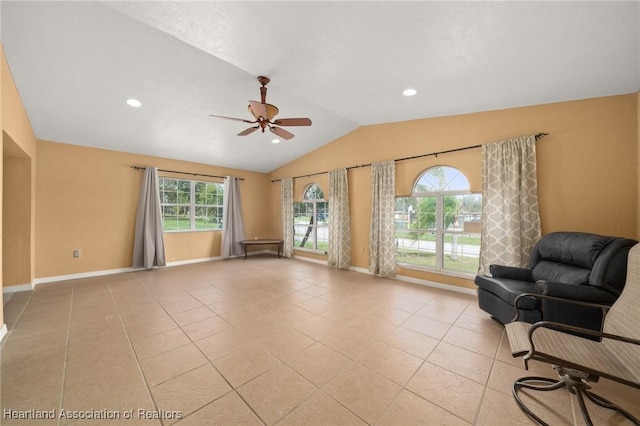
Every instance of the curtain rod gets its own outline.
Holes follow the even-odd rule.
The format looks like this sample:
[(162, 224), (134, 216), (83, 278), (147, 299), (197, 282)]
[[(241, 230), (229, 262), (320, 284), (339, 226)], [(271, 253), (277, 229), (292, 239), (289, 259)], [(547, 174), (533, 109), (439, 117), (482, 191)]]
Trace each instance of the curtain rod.
[[(221, 176), (204, 174), (196, 173), (192, 173), (176, 171), (160, 169), (157, 170), (160, 172), (164, 172), (178, 174), (189, 175), (194, 177), (197, 176), (201, 176), (215, 178), (220, 178), (224, 180), (225, 176)], [(147, 167), (143, 166), (132, 166), (130, 167), (136, 170), (143, 170)], [(237, 178), (240, 180), (244, 180), (244, 178)]]
[[(408, 157), (401, 158), (393, 160), (396, 162), (430, 156), (434, 156), (437, 157), (438, 155), (461, 151), (478, 148), (482, 147), (484, 145), (481, 144), (459, 148), (419, 155)], [(313, 176), (320, 175), (328, 173), (327, 171), (323, 172), (319, 172), (310, 174), (296, 176), (291, 179), (305, 178)], [(352, 166), (345, 168), (348, 170), (358, 168), (371, 166), (371, 162), (367, 164), (364, 164)], [(536, 140), (543, 138), (549, 134), (541, 132), (534, 135)], [(273, 183), (281, 181), (283, 179), (277, 179), (270, 181)]]

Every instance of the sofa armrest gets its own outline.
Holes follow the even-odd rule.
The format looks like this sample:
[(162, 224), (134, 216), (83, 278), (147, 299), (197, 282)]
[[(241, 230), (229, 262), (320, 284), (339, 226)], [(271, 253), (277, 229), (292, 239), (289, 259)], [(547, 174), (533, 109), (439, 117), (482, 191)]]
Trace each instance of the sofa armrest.
[(490, 272), (492, 277), (497, 278), (503, 278), (516, 280), (521, 281), (532, 281), (532, 272), (530, 269), (515, 267), (499, 265), (490, 265)]
[[(541, 302), (546, 300), (547, 301), (552, 301), (569, 305), (573, 305), (582, 307), (595, 309), (599, 309), (606, 313), (612, 306), (597, 303), (593, 303), (558, 297), (539, 294), (531, 293), (522, 293), (515, 298), (514, 302), (514, 306), (516, 310), (520, 309), (521, 300), (528, 298), (537, 300)], [(516, 316), (513, 318), (512, 322), (519, 321), (518, 312), (516, 312)]]
[(569, 284), (542, 280), (535, 283), (535, 292), (542, 295), (578, 301), (603, 305), (611, 305), (617, 300), (616, 296), (598, 287), (586, 285)]

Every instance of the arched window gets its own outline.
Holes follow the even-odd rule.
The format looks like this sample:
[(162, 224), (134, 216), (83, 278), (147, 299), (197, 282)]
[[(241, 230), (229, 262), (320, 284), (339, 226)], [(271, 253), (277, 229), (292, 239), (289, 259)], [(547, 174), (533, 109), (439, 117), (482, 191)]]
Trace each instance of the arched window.
[(326, 252), (328, 248), (328, 203), (321, 188), (317, 184), (313, 183), (307, 186), (303, 194), (301, 202), (294, 202), (294, 247), (304, 249), (315, 251)]
[(468, 181), (462, 172), (450, 166), (435, 166), (424, 171), (415, 182), (411, 197), (396, 197), (396, 237), (397, 241), (396, 260), (399, 265), (422, 267), (439, 271), (449, 271), (474, 274), (477, 272), (480, 246), (480, 223), (482, 215), (482, 203), (481, 194), (471, 193)]

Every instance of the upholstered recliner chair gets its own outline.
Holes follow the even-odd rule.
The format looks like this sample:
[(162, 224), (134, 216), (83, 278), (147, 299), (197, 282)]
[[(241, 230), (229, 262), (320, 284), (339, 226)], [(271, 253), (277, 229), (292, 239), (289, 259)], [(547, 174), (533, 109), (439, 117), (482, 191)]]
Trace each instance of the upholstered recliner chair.
[[(531, 293), (598, 304), (611, 305), (615, 302), (624, 287), (626, 276), (628, 252), (638, 241), (629, 239), (577, 232), (556, 232), (545, 235), (535, 246), (530, 257), (529, 268), (520, 268), (497, 265), (490, 265), (491, 276), (479, 275), (474, 279), (477, 286), (479, 307), (503, 324), (510, 323), (517, 315), (513, 304), (516, 297), (524, 293)], [(553, 299), (539, 299), (528, 298), (520, 301), (518, 308), (519, 321), (534, 323), (542, 320), (556, 322), (599, 331), (602, 325), (602, 310), (584, 306), (568, 306)]]

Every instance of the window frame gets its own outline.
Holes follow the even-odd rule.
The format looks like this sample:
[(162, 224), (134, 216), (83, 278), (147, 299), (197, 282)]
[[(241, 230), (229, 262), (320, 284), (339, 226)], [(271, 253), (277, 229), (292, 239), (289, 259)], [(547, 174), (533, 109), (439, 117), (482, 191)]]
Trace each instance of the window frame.
[[(189, 179), (176, 178), (164, 176), (160, 176), (159, 191), (161, 213), (163, 233), (205, 232), (218, 231), (222, 231), (224, 227), (222, 212), (224, 200), (224, 182), (219, 182), (209, 181)], [(176, 181), (189, 182), (189, 203), (172, 203), (164, 202), (162, 198), (162, 180), (172, 180)], [(166, 229), (165, 224), (164, 207), (174, 207), (178, 208), (185, 207), (189, 207), (189, 221), (190, 227), (187, 229)], [(217, 191), (222, 193), (222, 204), (201, 204), (197, 202), (196, 187), (200, 183), (205, 184), (205, 192), (208, 185), (213, 185), (217, 186)], [(201, 208), (210, 209), (208, 208), (220, 209), (220, 214), (215, 216), (218, 220), (220, 225), (216, 228), (197, 228), (197, 208)], [(219, 199), (218, 195), (215, 199)]]
[[(326, 210), (324, 213), (328, 219), (328, 207), (329, 201), (324, 197), (324, 192), (317, 183), (310, 183), (305, 188), (302, 194), (301, 201), (294, 201), (293, 205), (294, 209), (294, 221), (293, 244), (294, 250), (298, 250), (320, 254), (326, 254), (330, 243), (328, 233), (328, 220), (321, 226), (319, 225), (318, 214), (318, 203), (326, 203)], [(312, 213), (314, 220), (313, 224), (304, 224), (296, 223), (296, 204), (300, 204), (311, 203), (313, 212)], [(312, 228), (312, 248), (300, 247), (296, 245), (296, 226), (299, 226), (302, 225)], [(322, 249), (318, 249), (318, 229), (326, 227), (327, 229), (327, 250)], [(316, 187), (315, 192), (319, 190), (322, 195), (322, 198), (305, 198), (309, 191), (314, 186)]]
[[(447, 268), (444, 260), (445, 254), (445, 248), (444, 244), (447, 235), (455, 236), (453, 235), (477, 234), (480, 239), (480, 233), (451, 230), (445, 229), (444, 217), (445, 213), (445, 198), (449, 196), (463, 196), (467, 195), (476, 196), (480, 195), (480, 207), (482, 204), (482, 196), (481, 192), (473, 192), (468, 189), (462, 189), (435, 191), (415, 191), (422, 177), (428, 172), (433, 169), (444, 167), (453, 169), (461, 174), (468, 183), (466, 176), (458, 169), (451, 166), (439, 165), (427, 168), (420, 174), (414, 183), (411, 194), (406, 196), (397, 196), (396, 200), (404, 198), (415, 198), (416, 202), (427, 197), (434, 197), (436, 201), (435, 222), (435, 227), (433, 230), (429, 229), (416, 229), (416, 231), (429, 232), (435, 234), (435, 266), (425, 265), (407, 262), (397, 262), (398, 266), (408, 269), (422, 270), (441, 274), (466, 278), (473, 277), (477, 273)], [(406, 231), (411, 228), (396, 228), (396, 236), (398, 231)], [(479, 211), (480, 219), (482, 218), (482, 211)], [(398, 247), (395, 254), (398, 255)]]

